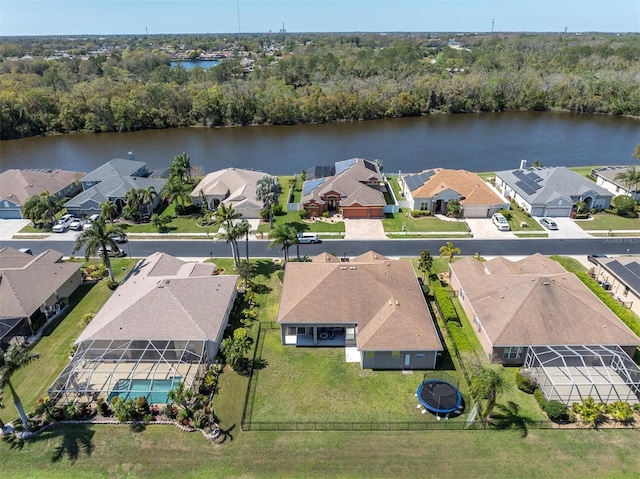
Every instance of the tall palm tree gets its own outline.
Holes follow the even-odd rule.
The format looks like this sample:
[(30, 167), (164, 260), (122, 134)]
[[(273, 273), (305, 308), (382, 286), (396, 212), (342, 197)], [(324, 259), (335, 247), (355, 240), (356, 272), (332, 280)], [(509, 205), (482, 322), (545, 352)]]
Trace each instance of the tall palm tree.
[(192, 188), (189, 184), (184, 182), (178, 176), (171, 176), (164, 185), (160, 192), (161, 198), (165, 199), (171, 202), (176, 201), (177, 206), (178, 205), (186, 206), (186, 202), (185, 197), (190, 193)]
[(241, 213), (236, 212), (233, 206), (227, 206), (221, 202), (218, 208), (213, 215), (213, 224), (218, 226), (220, 229), (216, 236), (217, 239), (223, 240), (231, 245), (234, 261), (234, 265), (237, 267), (239, 260), (239, 253), (237, 241), (244, 233), (243, 227), (234, 224), (234, 222), (242, 217)]
[(153, 205), (154, 201), (158, 194), (155, 190), (155, 186), (150, 186), (146, 189), (140, 190), (140, 195), (142, 202), (142, 207), (146, 210), (146, 214), (151, 214), (153, 211)]
[(448, 241), (445, 245), (441, 246), (439, 250), (440, 252), (440, 257), (448, 257), (450, 263), (452, 262), (454, 255), (459, 254), (461, 253), (461, 249), (458, 247), (454, 247), (453, 243)]
[[(630, 166), (625, 172), (621, 172), (616, 174), (613, 181), (619, 181), (628, 188), (630, 198), (634, 196), (633, 192), (638, 193), (638, 184), (640, 184), (640, 170), (637, 169), (636, 166)], [(632, 186), (634, 187), (632, 191)]]
[(291, 224), (287, 223), (288, 224), (279, 224), (270, 232), (269, 237), (271, 241), (267, 248), (271, 249), (280, 246), (284, 254), (285, 264), (289, 259), (288, 250), (290, 246), (296, 243), (298, 238), (297, 235), (297, 231)]
[(186, 183), (190, 183), (191, 177), (191, 173), (190, 156), (184, 152), (182, 154), (175, 156), (169, 167), (170, 175), (178, 177), (181, 181)]
[(140, 212), (142, 205), (141, 191), (144, 191), (139, 189), (132, 188), (126, 193), (125, 198), (126, 206), (128, 206), (127, 211), (132, 215), (132, 219), (136, 222), (140, 222), (141, 216)]
[(25, 430), (28, 431), (27, 417), (19, 397), (11, 381), (11, 376), (18, 370), (32, 361), (36, 359), (38, 355), (26, 349), (22, 349), (19, 345), (13, 344), (4, 353), (0, 350), (0, 387), (7, 386), (11, 392), (16, 409), (19, 415)]
[(115, 217), (118, 213), (118, 208), (116, 204), (107, 199), (106, 201), (100, 204), (101, 214), (104, 218), (108, 218), (113, 226), (113, 221)]
[(217, 232), (214, 239), (224, 241), (231, 246), (233, 261), (234, 259), (234, 267), (238, 267), (239, 257), (237, 247), (237, 232), (236, 228), (232, 227), (228, 229), (226, 228), (221, 228), (218, 233)]
[(37, 195), (34, 195), (28, 198), (22, 208), (23, 215), (32, 221), (34, 225), (38, 222), (42, 222), (45, 228), (51, 227), (54, 222), (55, 216), (63, 207), (63, 200), (51, 194), (47, 191), (44, 191)]
[(107, 226), (104, 217), (99, 217), (93, 224), (91, 228), (82, 232), (77, 239), (73, 251), (74, 253), (84, 246), (85, 250), (85, 259), (87, 260), (98, 253), (108, 271), (110, 280), (113, 283), (115, 279), (110, 260), (109, 251), (118, 251), (118, 247), (114, 239), (114, 236), (122, 235), (126, 237), (126, 234), (123, 228), (117, 225)]
[(257, 182), (256, 199), (262, 201), (264, 205), (264, 208), (269, 212), (270, 227), (273, 228), (273, 207), (278, 201), (279, 196), (282, 192), (282, 188), (279, 183), (277, 177), (275, 177), (266, 175)]
[(239, 237), (244, 236), (245, 238), (245, 243), (246, 261), (249, 262), (249, 236), (252, 228), (251, 225), (247, 219), (243, 219), (240, 223), (236, 225), (238, 232)]

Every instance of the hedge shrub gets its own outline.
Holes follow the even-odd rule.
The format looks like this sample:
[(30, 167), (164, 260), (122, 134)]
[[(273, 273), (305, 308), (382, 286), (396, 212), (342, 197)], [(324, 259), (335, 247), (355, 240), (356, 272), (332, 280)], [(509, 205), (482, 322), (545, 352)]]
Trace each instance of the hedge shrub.
[(501, 209), (500, 208), (499, 213), (503, 215), (507, 221), (511, 220), (512, 216), (512, 215), (510, 211), (511, 210)]
[(614, 299), (593, 279), (585, 272), (577, 272), (576, 275), (605, 305), (611, 309), (613, 313), (617, 315), (621, 321), (631, 329), (636, 335), (640, 336), (640, 323), (631, 311), (625, 309)]
[(522, 375), (519, 370), (516, 374), (516, 384), (519, 389), (524, 392), (532, 395), (537, 388), (536, 384), (531, 381), (526, 377)]
[(457, 348), (460, 353), (467, 352), (473, 353), (474, 351), (473, 347), (470, 342), (467, 336), (460, 325), (455, 322), (450, 322), (447, 324), (447, 328), (451, 337)]
[(429, 210), (412, 210), (411, 212), (411, 216), (415, 218), (425, 216), (429, 216), (431, 215), (431, 211)]
[(559, 401), (555, 400), (552, 400), (547, 402), (546, 406), (544, 408), (545, 413), (546, 413), (550, 420), (555, 421), (560, 420), (564, 420), (568, 419), (568, 411), (567, 406)]
[(448, 291), (443, 288), (434, 288), (434, 296), (439, 306), (443, 316), (443, 320), (446, 322), (452, 321), (461, 324), (457, 314), (450, 297)]
[(548, 403), (548, 402), (545, 397), (541, 390), (537, 387), (533, 394), (540, 407), (541, 407), (544, 411), (546, 407)]

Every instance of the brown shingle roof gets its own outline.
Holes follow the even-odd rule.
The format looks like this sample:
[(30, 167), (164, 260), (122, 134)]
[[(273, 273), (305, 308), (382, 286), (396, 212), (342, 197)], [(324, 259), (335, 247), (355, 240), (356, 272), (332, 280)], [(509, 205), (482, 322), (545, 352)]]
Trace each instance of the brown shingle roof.
[(164, 253), (155, 253), (148, 258), (141, 260), (127, 280), (115, 292), (79, 337), (77, 343), (90, 339), (107, 339), (216, 340), (227, 325), (227, 314), (235, 298), (238, 275), (212, 275), (214, 267), (185, 262)]
[[(358, 324), (357, 342), (360, 350), (383, 350), (390, 351), (403, 350), (416, 351), (443, 350), (410, 261), (387, 260), (384, 256), (371, 252), (353, 259), (348, 263), (326, 262), (327, 253), (321, 254), (322, 260), (308, 263), (288, 263), (286, 268), (277, 321), (283, 324)], [(377, 260), (367, 260), (378, 256)]]
[(494, 346), (561, 345), (594, 345), (599, 344), (628, 346), (640, 344), (640, 340), (573, 274), (569, 273), (553, 260), (537, 254), (515, 263), (501, 257), (483, 264), (474, 258), (465, 258), (450, 265), (452, 271), (473, 308), (486, 334)]
[(7, 198), (22, 206), (26, 200), (31, 196), (47, 191), (53, 195), (57, 193), (73, 183), (83, 175), (83, 173), (77, 172), (60, 170), (44, 171), (11, 169), (0, 173), (0, 198)]
[(479, 206), (500, 204), (504, 204), (505, 200), (501, 198), (489, 188), (481, 178), (477, 174), (464, 170), (456, 170), (436, 168), (435, 173), (422, 185), (410, 192), (413, 198), (429, 198), (437, 195), (444, 190), (450, 189), (456, 192), (465, 199), (459, 202), (464, 206)]

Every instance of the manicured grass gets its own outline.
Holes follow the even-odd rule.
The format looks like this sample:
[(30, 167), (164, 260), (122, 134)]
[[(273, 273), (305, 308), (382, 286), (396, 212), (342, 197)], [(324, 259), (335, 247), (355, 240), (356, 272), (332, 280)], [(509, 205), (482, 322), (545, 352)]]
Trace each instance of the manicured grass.
[[(27, 412), (33, 410), (39, 398), (47, 395), (47, 391), (69, 360), (69, 349), (84, 328), (80, 320), (83, 315), (91, 312), (96, 313), (113, 293), (107, 287), (107, 281), (103, 280), (97, 283), (81, 285), (70, 298), (69, 313), (59, 323), (48, 326), (41, 340), (33, 347), (33, 351), (41, 357), (16, 372), (12, 377), (12, 382)], [(112, 259), (112, 265), (117, 280), (122, 280), (136, 262), (129, 259)], [(11, 393), (5, 387), (4, 394), (6, 409), (1, 412), (4, 420), (17, 418), (17, 414), (11, 400)]]
[(515, 236), (521, 238), (545, 238), (549, 236), (548, 233), (541, 232), (539, 233), (529, 233), (529, 234), (522, 232), (518, 232), (514, 233)]
[(604, 213), (598, 213), (594, 215), (592, 220), (584, 220), (576, 221), (576, 224), (584, 230), (640, 230), (640, 218), (625, 218), (614, 214)]
[(599, 168), (599, 166), (582, 166), (578, 167), (570, 167), (569, 169), (591, 180), (592, 181), (594, 181), (592, 177), (590, 175), (591, 170), (594, 168)]
[(588, 270), (582, 263), (575, 259), (570, 257), (565, 256), (551, 255), (550, 258), (556, 261), (562, 265), (566, 270), (573, 273), (580, 272), (587, 272)]
[(463, 221), (446, 221), (433, 217), (426, 217), (414, 218), (410, 215), (406, 216), (409, 210), (404, 210), (395, 214), (387, 214), (382, 220), (385, 232), (402, 232), (405, 225), (407, 233), (416, 232), (427, 232), (431, 231), (440, 232), (469, 232), (467, 224)]
[[(293, 212), (288, 212), (284, 215), (278, 216), (274, 216), (274, 227), (280, 224), (292, 223), (298, 231), (323, 232), (345, 232), (344, 221), (337, 221), (333, 223), (318, 220), (316, 221), (303, 221), (300, 217), (299, 212), (295, 211)], [(267, 234), (271, 229), (268, 221), (264, 222), (261, 222), (258, 228), (258, 233)]]
[(398, 178), (397, 176), (393, 176), (391, 177), (387, 177), (388, 184), (390, 185), (394, 193), (397, 200), (400, 201), (404, 199), (401, 193), (401, 189)]
[[(517, 209), (512, 209), (508, 211), (511, 215), (509, 222), (509, 224), (513, 232), (521, 231), (525, 232), (530, 231), (544, 231), (544, 228), (536, 221), (532, 218), (527, 216), (521, 211)], [(525, 222), (528, 226), (524, 227), (520, 225)]]

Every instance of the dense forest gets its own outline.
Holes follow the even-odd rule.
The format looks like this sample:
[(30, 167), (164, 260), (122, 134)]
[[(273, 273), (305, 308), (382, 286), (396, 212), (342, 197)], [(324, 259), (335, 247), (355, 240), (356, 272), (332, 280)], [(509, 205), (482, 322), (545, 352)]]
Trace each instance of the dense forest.
[[(49, 133), (121, 131), (201, 125), (208, 126), (348, 121), (442, 113), (457, 113), (485, 111), (562, 109), (575, 112), (640, 115), (640, 35), (588, 34), (581, 35), (537, 34), (456, 35), (446, 34), (289, 34), (285, 35), (247, 35), (228, 38), (221, 35), (83, 38), (62, 38), (40, 37), (0, 39), (0, 139), (9, 139)], [(227, 49), (233, 55), (211, 69), (170, 67), (172, 56), (176, 50), (201, 52)], [(68, 58), (47, 58), (60, 49), (71, 53)], [(252, 72), (242, 68), (241, 60), (253, 59)]]

